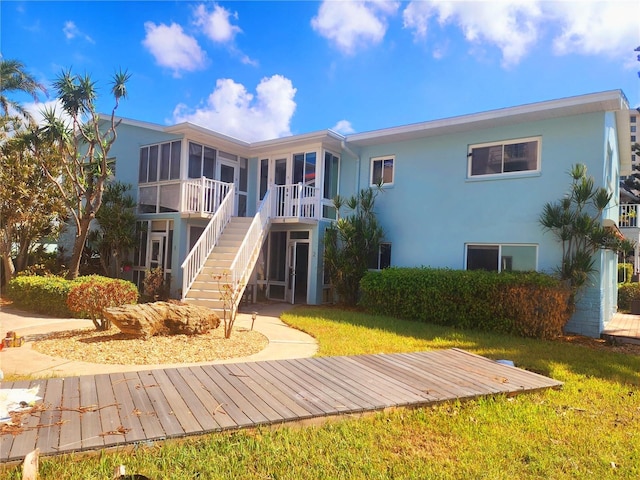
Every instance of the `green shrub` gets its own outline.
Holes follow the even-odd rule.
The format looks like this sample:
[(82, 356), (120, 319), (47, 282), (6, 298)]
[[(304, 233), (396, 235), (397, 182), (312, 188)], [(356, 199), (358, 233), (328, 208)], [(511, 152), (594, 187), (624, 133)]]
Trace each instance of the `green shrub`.
[(633, 273), (633, 264), (618, 264), (618, 283), (630, 283), (632, 279)]
[(630, 311), (631, 307), (631, 301), (640, 300), (640, 283), (636, 282), (632, 283), (624, 283), (618, 285), (618, 309), (625, 311)]
[(97, 330), (108, 330), (111, 326), (109, 321), (103, 317), (103, 309), (107, 308), (136, 303), (138, 299), (138, 290), (134, 284), (125, 280), (96, 276), (88, 276), (86, 281), (76, 284), (70, 289), (66, 301), (68, 308), (72, 311), (88, 316), (93, 322)]
[(7, 297), (12, 300), (16, 307), (25, 310), (37, 313), (50, 315), (56, 317), (71, 317), (75, 315), (67, 308), (66, 301), (67, 295), (73, 283), (58, 276), (37, 276), (21, 275), (10, 281), (7, 287)]
[(569, 319), (571, 312), (569, 308), (571, 293), (559, 280), (541, 273), (467, 271), (425, 268), (391, 268), (376, 272), (368, 272), (362, 280), (360, 305), (370, 312), (459, 328), (469, 328), (541, 338), (550, 338), (561, 334), (563, 327)]

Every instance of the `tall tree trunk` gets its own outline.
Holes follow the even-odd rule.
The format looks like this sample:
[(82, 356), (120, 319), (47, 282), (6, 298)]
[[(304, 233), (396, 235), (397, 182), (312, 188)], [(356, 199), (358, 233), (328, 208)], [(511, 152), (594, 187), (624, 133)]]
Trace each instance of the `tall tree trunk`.
[(76, 235), (72, 252), (72, 254), (69, 266), (69, 271), (66, 278), (70, 280), (76, 279), (79, 275), (79, 268), (87, 238), (91, 221), (91, 218), (84, 218), (80, 220), (80, 231)]
[(4, 268), (3, 271), (4, 274), (2, 279), (0, 279), (0, 286), (8, 284), (13, 278), (15, 273), (15, 269), (10, 253), (2, 252), (2, 264)]

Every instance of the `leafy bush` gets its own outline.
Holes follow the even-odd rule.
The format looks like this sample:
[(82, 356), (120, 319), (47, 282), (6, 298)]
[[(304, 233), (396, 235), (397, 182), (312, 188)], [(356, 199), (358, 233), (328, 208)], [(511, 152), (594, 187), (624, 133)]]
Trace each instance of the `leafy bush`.
[(548, 275), (538, 273), (469, 271), (423, 268), (391, 268), (376, 272), (368, 272), (362, 280), (360, 305), (372, 313), (398, 317), (460, 328), (469, 328), (541, 338), (549, 338), (559, 335), (570, 316), (570, 305), (571, 291), (558, 280)]
[(618, 283), (627, 283), (631, 282), (633, 274), (633, 264), (622, 264), (618, 263)]
[(144, 302), (166, 301), (169, 297), (169, 287), (165, 279), (164, 271), (160, 266), (154, 269), (146, 271), (143, 283)]
[(71, 317), (75, 315), (67, 308), (66, 299), (69, 292), (72, 286), (72, 282), (56, 276), (42, 276), (20, 275), (9, 282), (7, 289), (7, 297), (13, 301), (14, 305), (18, 308), (37, 313), (50, 315), (57, 317)]
[(66, 301), (67, 305), (71, 311), (86, 315), (92, 320), (97, 330), (108, 330), (111, 326), (109, 321), (103, 317), (103, 309), (128, 304), (136, 303), (138, 298), (138, 292), (136, 286), (132, 283), (125, 280), (96, 276), (89, 276), (86, 281), (75, 285), (70, 289)]
[(631, 307), (631, 301), (640, 300), (640, 283), (635, 282), (633, 283), (627, 283), (619, 284), (618, 289), (618, 310), (630, 311)]

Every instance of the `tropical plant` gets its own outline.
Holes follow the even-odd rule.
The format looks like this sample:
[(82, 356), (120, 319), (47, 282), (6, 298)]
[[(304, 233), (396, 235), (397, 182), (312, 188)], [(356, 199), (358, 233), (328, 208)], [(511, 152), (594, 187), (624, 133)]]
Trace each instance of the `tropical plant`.
[(616, 228), (603, 225), (602, 213), (609, 205), (613, 195), (602, 187), (596, 188), (593, 177), (587, 175), (587, 167), (583, 164), (576, 164), (571, 167), (569, 174), (572, 180), (570, 191), (565, 197), (553, 203), (546, 203), (540, 216), (539, 220), (544, 229), (553, 233), (562, 245), (562, 261), (557, 270), (560, 278), (568, 283), (575, 295), (588, 281), (591, 274), (596, 270), (594, 254), (601, 249), (608, 249), (618, 252), (633, 249), (632, 243), (625, 239)]
[(88, 244), (99, 253), (101, 265), (105, 275), (116, 278), (119, 274), (121, 265), (128, 260), (129, 253), (136, 243), (136, 232), (135, 201), (129, 193), (131, 186), (120, 182), (108, 183), (104, 193), (102, 206), (95, 217), (99, 224), (98, 228), (90, 230), (88, 237)]
[[(54, 237), (66, 214), (66, 209), (55, 188), (51, 184), (40, 167), (41, 163), (49, 164), (53, 173), (55, 166), (53, 159), (56, 153), (42, 146), (37, 157), (31, 146), (26, 131), (21, 129), (0, 146), (0, 221), (0, 249), (6, 281), (10, 281), (16, 272), (26, 269), (29, 255), (43, 237)], [(16, 265), (14, 266), (12, 258), (15, 254)]]
[[(113, 76), (111, 92), (114, 98), (115, 103), (109, 118), (100, 116), (96, 110), (97, 93), (95, 83), (88, 75), (80, 76), (68, 70), (62, 72), (53, 84), (64, 111), (70, 118), (70, 127), (59, 117), (54, 108), (47, 109), (43, 112), (44, 124), (38, 131), (38, 144), (55, 145), (58, 150), (63, 171), (63, 176), (57, 175), (49, 169), (47, 165), (42, 165), (45, 172), (51, 182), (57, 187), (69, 210), (76, 232), (74, 244), (69, 265), (69, 278), (76, 278), (79, 273), (80, 262), (91, 223), (102, 205), (105, 184), (111, 174), (108, 154), (117, 137), (116, 130), (120, 122), (115, 116), (120, 100), (126, 98), (127, 94), (126, 84), (130, 77), (129, 73), (120, 71)], [(62, 181), (68, 182), (71, 188), (64, 188)]]
[(32, 123), (32, 117), (24, 108), (20, 102), (9, 98), (8, 94), (23, 93), (29, 95), (36, 101), (38, 101), (38, 92), (46, 93), (45, 87), (40, 83), (36, 81), (34, 77), (25, 70), (25, 65), (20, 61), (13, 59), (8, 60), (0, 59), (0, 108), (4, 117), (12, 116), (12, 110), (16, 112), (25, 119)]
[[(339, 302), (353, 306), (357, 304), (359, 296), (359, 283), (366, 272), (371, 258), (377, 253), (380, 243), (384, 236), (384, 232), (377, 219), (374, 210), (375, 202), (378, 192), (383, 190), (370, 188), (360, 190), (358, 194), (346, 200), (339, 196), (334, 198), (333, 203), (338, 213), (338, 220), (325, 230), (324, 244), (325, 250), (324, 254), (325, 268), (335, 289)], [(348, 216), (340, 217), (340, 211), (345, 205), (351, 212)]]

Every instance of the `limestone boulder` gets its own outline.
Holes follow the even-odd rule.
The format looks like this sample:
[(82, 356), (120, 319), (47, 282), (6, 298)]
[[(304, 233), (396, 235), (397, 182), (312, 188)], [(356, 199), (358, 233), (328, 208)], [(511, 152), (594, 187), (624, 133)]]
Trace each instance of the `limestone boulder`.
[(139, 338), (147, 339), (155, 335), (171, 335), (182, 334), (191, 335), (205, 333), (220, 326), (220, 319), (216, 314), (207, 308), (193, 305), (164, 302), (149, 303), (108, 308), (104, 310), (104, 317), (109, 320), (125, 334)]

